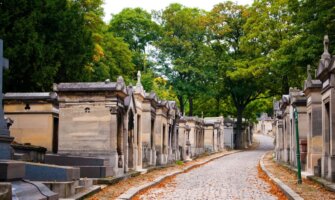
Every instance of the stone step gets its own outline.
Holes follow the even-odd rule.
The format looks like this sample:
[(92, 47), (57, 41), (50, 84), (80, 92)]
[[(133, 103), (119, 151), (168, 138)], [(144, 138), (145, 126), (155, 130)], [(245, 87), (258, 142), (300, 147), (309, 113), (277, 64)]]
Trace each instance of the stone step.
[(101, 191), (101, 187), (97, 185), (93, 185), (95, 186), (92, 186), (88, 188), (87, 188), (81, 192), (70, 197), (66, 198), (61, 198), (58, 200), (76, 200), (83, 199), (92, 195), (100, 191)]
[(85, 188), (84, 186), (76, 186), (75, 189), (75, 194), (77, 194), (82, 192), (86, 189)]
[(79, 181), (79, 186), (89, 187), (93, 185), (93, 179), (87, 178), (81, 178)]

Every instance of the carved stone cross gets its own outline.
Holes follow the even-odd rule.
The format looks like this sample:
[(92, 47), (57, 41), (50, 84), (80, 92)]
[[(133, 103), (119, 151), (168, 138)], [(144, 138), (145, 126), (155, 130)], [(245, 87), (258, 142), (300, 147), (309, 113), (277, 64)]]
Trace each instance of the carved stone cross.
[(4, 118), (3, 105), (3, 70), (9, 68), (9, 63), (8, 59), (4, 58), (3, 55), (3, 40), (0, 39), (0, 135), (9, 135), (9, 132), (7, 128), (7, 125)]

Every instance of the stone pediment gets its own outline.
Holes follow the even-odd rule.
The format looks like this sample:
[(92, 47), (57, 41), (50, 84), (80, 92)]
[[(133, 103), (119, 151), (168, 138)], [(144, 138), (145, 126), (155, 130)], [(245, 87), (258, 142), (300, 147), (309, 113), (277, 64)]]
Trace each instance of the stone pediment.
[(234, 119), (229, 117), (225, 117), (224, 120), (224, 126), (227, 127), (232, 127), (234, 125), (235, 121)]
[(137, 95), (142, 95), (140, 96), (145, 97), (146, 95), (146, 93), (142, 85), (138, 86), (139, 85), (136, 85), (134, 90), (134, 94)]
[(127, 89), (127, 94), (128, 94), (125, 99), (124, 102), (124, 104), (127, 110), (132, 109), (134, 110), (134, 113), (137, 113), (136, 108), (136, 104), (134, 96), (134, 88), (133, 90), (132, 86), (128, 86)]
[(146, 93), (145, 95), (145, 99), (151, 101), (151, 103), (157, 105), (159, 101), (158, 97), (157, 97), (156, 93), (152, 92), (150, 93)]
[(322, 86), (322, 82), (319, 80), (305, 80), (304, 85), (304, 91), (306, 91), (308, 89), (320, 88), (321, 90)]
[(213, 126), (214, 129), (214, 122), (206, 122), (205, 120), (204, 125), (207, 126)]

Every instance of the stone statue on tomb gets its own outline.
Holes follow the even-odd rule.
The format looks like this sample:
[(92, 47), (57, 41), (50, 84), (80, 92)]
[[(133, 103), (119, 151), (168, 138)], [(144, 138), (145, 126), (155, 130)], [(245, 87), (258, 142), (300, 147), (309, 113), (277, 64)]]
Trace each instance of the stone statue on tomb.
[(137, 85), (140, 86), (141, 84), (141, 73), (142, 72), (138, 71), (137, 76)]
[(329, 38), (327, 34), (326, 36), (325, 34), (323, 43), (324, 45), (324, 51), (322, 55), (322, 59), (330, 59), (331, 57), (330, 53), (329, 52)]

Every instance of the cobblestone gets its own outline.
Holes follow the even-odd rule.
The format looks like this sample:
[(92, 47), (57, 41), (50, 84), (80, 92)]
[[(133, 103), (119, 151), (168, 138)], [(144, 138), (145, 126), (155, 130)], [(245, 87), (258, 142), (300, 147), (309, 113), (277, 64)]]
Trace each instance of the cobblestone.
[(145, 194), (140, 196), (140, 199), (144, 200), (159, 199), (211, 199), (248, 199), (267, 200), (278, 199), (267, 191), (269, 190), (269, 185), (259, 178), (257, 172), (257, 167), (259, 160), (264, 153), (273, 148), (273, 139), (267, 136), (257, 135), (256, 138), (261, 143), (258, 149), (249, 151), (245, 151), (240, 153), (229, 155), (213, 161), (205, 165), (183, 174), (178, 175), (173, 181), (158, 189), (150, 190)]

